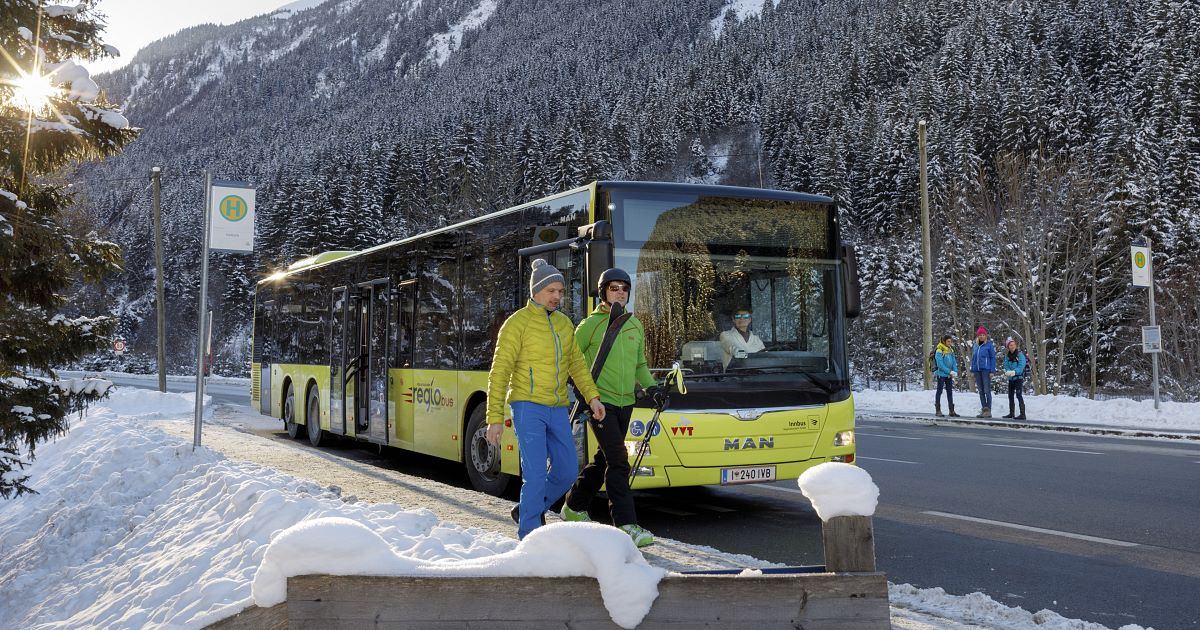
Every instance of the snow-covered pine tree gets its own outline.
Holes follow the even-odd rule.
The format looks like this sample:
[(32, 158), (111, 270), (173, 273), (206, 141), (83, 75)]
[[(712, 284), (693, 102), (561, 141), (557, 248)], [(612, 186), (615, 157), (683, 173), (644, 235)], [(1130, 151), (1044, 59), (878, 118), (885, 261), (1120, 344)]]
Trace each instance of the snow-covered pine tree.
[(99, 90), (85, 69), (71, 59), (93, 59), (114, 53), (98, 39), (103, 24), (93, 12), (94, 1), (86, 0), (75, 7), (45, 6), (33, 0), (13, 0), (0, 5), (0, 45), (6, 60), (0, 67), (0, 296), (0, 445), (0, 496), (5, 498), (31, 492), (24, 469), (38, 444), (68, 430), (67, 417), (103, 395), (107, 385), (100, 381), (57, 381), (53, 369), (106, 345), (117, 320), (68, 313), (65, 308), (69, 288), (78, 281), (94, 281), (120, 268), (121, 252), (116, 245), (66, 227), (61, 215), (73, 200), (64, 187), (46, 176), (74, 161), (112, 156), (137, 135), (125, 118), (99, 98)]

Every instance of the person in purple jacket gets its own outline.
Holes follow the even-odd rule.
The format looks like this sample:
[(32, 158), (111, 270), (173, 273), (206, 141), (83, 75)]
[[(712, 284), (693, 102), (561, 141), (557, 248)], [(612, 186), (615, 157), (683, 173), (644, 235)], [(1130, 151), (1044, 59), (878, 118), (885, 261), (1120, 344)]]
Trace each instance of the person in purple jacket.
[(971, 370), (974, 374), (982, 408), (977, 417), (982, 418), (991, 418), (992, 393), (991, 388), (991, 374), (995, 371), (997, 354), (993, 342), (989, 339), (987, 329), (981, 325), (977, 328), (975, 343), (973, 349), (971, 363)]

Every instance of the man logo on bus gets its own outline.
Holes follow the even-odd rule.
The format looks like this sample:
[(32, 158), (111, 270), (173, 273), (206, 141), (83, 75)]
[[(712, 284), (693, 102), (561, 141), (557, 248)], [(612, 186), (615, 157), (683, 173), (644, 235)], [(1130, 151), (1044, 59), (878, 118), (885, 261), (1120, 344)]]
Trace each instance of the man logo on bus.
[(247, 216), (248, 210), (248, 205), (244, 199), (235, 195), (228, 195), (221, 200), (219, 204), (219, 209), (223, 217), (227, 220), (233, 222), (239, 221)]
[(751, 449), (774, 448), (774, 436), (770, 437), (759, 437), (756, 445), (754, 438), (733, 438), (724, 440), (724, 450), (740, 450)]
[(434, 387), (432, 379), (429, 384), (418, 384), (412, 388), (413, 396), (413, 402), (418, 406), (424, 406), (426, 412), (431, 411), (432, 407), (447, 408), (451, 408), (455, 405), (453, 399), (445, 396), (439, 388)]

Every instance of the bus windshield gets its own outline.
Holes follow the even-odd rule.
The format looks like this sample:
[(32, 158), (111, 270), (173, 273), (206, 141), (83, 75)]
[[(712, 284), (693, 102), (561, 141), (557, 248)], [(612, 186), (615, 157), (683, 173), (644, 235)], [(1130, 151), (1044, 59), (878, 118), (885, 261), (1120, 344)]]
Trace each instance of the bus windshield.
[(814, 202), (711, 196), (683, 193), (611, 190), (610, 206), (614, 223), (616, 265), (630, 272), (634, 284), (629, 307), (645, 326), (647, 358), (652, 368), (666, 368), (678, 360), (695, 379), (712, 384), (703, 389), (744, 390), (752, 383), (771, 389), (801, 389), (829, 395), (848, 388), (839, 271), (834, 253), (833, 204)]

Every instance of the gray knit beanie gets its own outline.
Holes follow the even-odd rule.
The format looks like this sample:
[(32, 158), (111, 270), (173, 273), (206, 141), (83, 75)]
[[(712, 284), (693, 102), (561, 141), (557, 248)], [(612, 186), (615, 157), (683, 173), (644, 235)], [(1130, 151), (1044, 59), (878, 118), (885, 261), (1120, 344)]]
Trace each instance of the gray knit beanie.
[(532, 261), (532, 271), (530, 281), (530, 296), (531, 298), (548, 285), (553, 282), (559, 282), (565, 284), (565, 279), (559, 270), (542, 259), (536, 259)]

